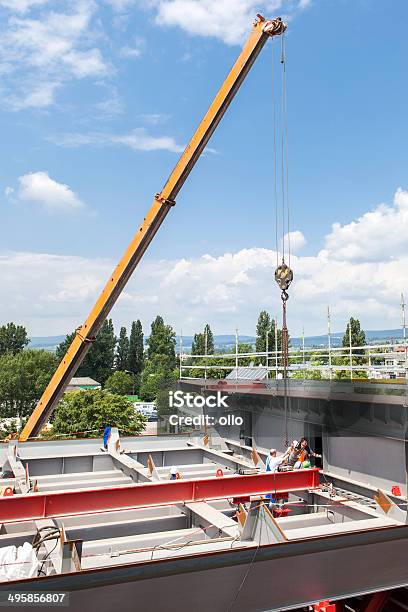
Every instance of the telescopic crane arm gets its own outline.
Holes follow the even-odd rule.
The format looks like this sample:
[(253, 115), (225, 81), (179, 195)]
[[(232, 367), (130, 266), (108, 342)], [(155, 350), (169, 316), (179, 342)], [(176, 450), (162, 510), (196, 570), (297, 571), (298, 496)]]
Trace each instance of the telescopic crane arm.
[(176, 197), (249, 71), (268, 38), (283, 34), (287, 25), (279, 18), (267, 21), (259, 14), (251, 34), (235, 63), (168, 179), (161, 192), (155, 195), (152, 205), (122, 258), (113, 272), (83, 325), (76, 332), (75, 337), (58, 367), (19, 437), (19, 441), (25, 441), (30, 437), (38, 435), (48, 420), (53, 410), (95, 339), (102, 325), (172, 206), (174, 206)]

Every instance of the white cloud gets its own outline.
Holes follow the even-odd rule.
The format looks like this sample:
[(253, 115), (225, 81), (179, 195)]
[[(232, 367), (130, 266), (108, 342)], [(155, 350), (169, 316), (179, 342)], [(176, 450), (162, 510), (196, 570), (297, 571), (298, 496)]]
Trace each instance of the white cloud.
[(326, 237), (326, 247), (331, 258), (350, 261), (380, 261), (394, 258), (400, 254), (407, 254), (408, 216), (408, 192), (399, 188), (395, 194), (392, 206), (381, 204), (350, 223), (343, 225), (339, 223), (333, 224), (331, 233)]
[(170, 115), (162, 113), (144, 113), (137, 116), (145, 123), (147, 123), (152, 125), (156, 125), (164, 123), (170, 119)]
[(142, 53), (141, 49), (137, 47), (131, 47), (126, 45), (121, 48), (119, 52), (120, 56), (124, 58), (135, 59), (140, 57)]
[(12, 187), (8, 186), (5, 187), (4, 192), (7, 197), (11, 196), (14, 192), (14, 189)]
[(60, 183), (52, 179), (47, 172), (34, 172), (19, 177), (19, 182), (18, 197), (20, 201), (37, 204), (49, 211), (55, 212), (70, 211), (81, 209), (84, 205), (74, 192), (66, 184)]
[[(254, 333), (257, 316), (262, 308), (279, 317), (281, 310), (280, 292), (274, 281), (276, 254), (273, 250), (262, 248), (249, 248), (215, 257), (208, 254), (201, 257), (154, 261), (145, 258), (133, 275), (112, 313), (116, 326), (127, 325), (136, 317), (140, 317), (147, 330), (155, 315), (159, 313), (178, 330), (182, 327), (185, 334), (197, 332), (208, 320), (216, 333), (232, 333), (237, 326), (241, 333)], [(399, 300), (401, 292), (408, 293), (408, 252), (400, 250), (392, 260), (384, 250), (384, 259), (377, 261), (352, 261), (335, 257), (326, 250), (308, 256), (292, 255), (291, 266), (294, 271), (294, 280), (289, 290), (288, 319), (291, 335), (298, 335), (304, 325), (306, 334), (324, 333), (326, 328), (325, 318), (327, 305), (331, 306), (333, 331), (343, 330), (349, 316), (359, 317), (365, 329), (397, 328), (400, 324)], [(26, 253), (8, 253), (0, 257), (0, 300), (3, 305), (0, 323), (11, 319), (26, 324), (34, 336), (66, 333), (82, 323), (106, 280), (117, 262), (95, 259)], [(406, 236), (406, 228), (402, 227), (401, 232)], [(388, 241), (389, 252), (394, 246)], [(402, 192), (397, 192), (397, 200), (401, 197)]]
[(0, 7), (3, 7), (15, 12), (24, 13), (30, 9), (30, 8), (38, 6), (47, 4), (50, 0), (0, 0)]
[(195, 35), (216, 37), (228, 44), (236, 44), (241, 43), (243, 38), (247, 35), (251, 24), (257, 13), (264, 13), (266, 17), (275, 17), (279, 12), (290, 13), (304, 8), (309, 4), (308, 0), (182, 0), (154, 0), (152, 4), (156, 7), (156, 23), (161, 26), (178, 26), (190, 34)]
[[(88, 77), (99, 77), (109, 73), (111, 67), (103, 58), (100, 50), (95, 45), (95, 36), (92, 20), (98, 7), (93, 0), (75, 0), (67, 4), (68, 10), (59, 12), (51, 10), (43, 11), (35, 18), (27, 15), (9, 17), (6, 28), (0, 40), (0, 63), (7, 67), (6, 74), (10, 77), (3, 82), (3, 104), (15, 110), (31, 107), (45, 108), (55, 102), (54, 94), (59, 85), (73, 79), (82, 79)], [(20, 9), (29, 8), (29, 3), (20, 2)]]
[(85, 310), (89, 307), (110, 271), (111, 264), (100, 260), (91, 260), (77, 257), (30, 253), (8, 253), (0, 255), (0, 268), (5, 284), (0, 290), (1, 299), (6, 303), (7, 291), (11, 292), (7, 302), (7, 306), (2, 315), (2, 321), (19, 320), (26, 324), (31, 334), (46, 335), (59, 334), (60, 329), (63, 333), (78, 326), (78, 321), (84, 318)]
[(137, 0), (106, 0), (107, 3), (113, 8), (119, 12), (124, 11), (130, 8), (135, 6), (137, 2)]
[(291, 252), (292, 253), (297, 253), (304, 247), (306, 243), (306, 239), (302, 232), (297, 230), (285, 234), (283, 242), (284, 241), (285, 253)]
[(86, 145), (121, 145), (129, 147), (134, 150), (146, 151), (165, 150), (172, 152), (179, 153), (184, 150), (184, 146), (177, 143), (173, 137), (167, 136), (154, 136), (148, 133), (145, 128), (137, 128), (126, 134), (111, 134), (95, 132), (86, 134), (74, 133), (65, 134), (52, 138), (52, 142), (61, 146), (75, 147)]
[(8, 98), (7, 103), (10, 109), (15, 110), (21, 110), (31, 108), (35, 108), (40, 109), (45, 108), (53, 104), (55, 91), (61, 84), (57, 82), (42, 82), (29, 85), (27, 82), (21, 89), (18, 96), (12, 95)]
[(121, 99), (118, 89), (114, 86), (103, 84), (103, 86), (108, 92), (108, 96), (103, 100), (95, 105), (95, 108), (107, 117), (119, 115), (124, 112), (124, 106)]

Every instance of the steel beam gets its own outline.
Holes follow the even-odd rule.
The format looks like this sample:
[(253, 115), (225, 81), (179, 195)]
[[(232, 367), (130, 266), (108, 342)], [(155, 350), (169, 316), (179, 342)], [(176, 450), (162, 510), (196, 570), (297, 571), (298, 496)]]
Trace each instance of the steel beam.
[(24, 467), (18, 455), (18, 448), (16, 444), (9, 444), (7, 450), (7, 462), (10, 468), (13, 473), (15, 478), (15, 483), (18, 491), (18, 488), (22, 494), (27, 494), (30, 489), (30, 484), (27, 478), (28, 473)]
[(268, 473), (244, 476), (228, 476), (203, 479), (168, 481), (92, 489), (47, 493), (33, 493), (29, 495), (19, 495), (0, 499), (0, 522), (39, 518), (48, 518), (140, 507), (248, 496), (266, 493), (293, 492), (319, 487), (319, 469), (313, 468), (288, 472)]
[(226, 453), (209, 448), (203, 445), (187, 442), (189, 447), (198, 448), (203, 452), (203, 456), (209, 459), (218, 465), (229, 468), (237, 472), (240, 468), (248, 469), (254, 467), (253, 461), (248, 459), (248, 460), (239, 459), (238, 457), (234, 456), (227, 455)]
[(127, 476), (131, 478), (136, 483), (140, 481), (149, 482), (150, 480), (146, 473), (147, 471), (145, 466), (141, 463), (130, 457), (126, 455), (108, 451), (108, 453), (112, 459), (115, 466), (123, 472)]
[(364, 608), (364, 612), (380, 612), (385, 609), (384, 607), (391, 594), (390, 591), (381, 591), (383, 592), (378, 592), (371, 595), (367, 604)]

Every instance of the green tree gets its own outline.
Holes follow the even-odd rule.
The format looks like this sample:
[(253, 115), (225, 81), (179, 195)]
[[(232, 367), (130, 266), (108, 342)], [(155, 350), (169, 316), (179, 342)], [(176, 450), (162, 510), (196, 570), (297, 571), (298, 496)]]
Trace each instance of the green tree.
[(29, 341), (25, 327), (18, 325), (12, 322), (0, 327), (0, 356), (8, 352), (15, 354), (23, 350), (28, 345)]
[[(350, 330), (351, 332), (351, 346), (356, 347), (360, 346), (364, 346), (366, 342), (365, 332), (361, 328), (360, 321), (351, 317), (347, 325), (345, 333), (343, 337), (342, 344), (343, 347), (350, 347)], [(353, 351), (353, 355), (360, 354), (364, 354), (364, 349), (357, 350), (359, 349)]]
[(162, 356), (155, 356), (150, 360), (148, 361), (142, 373), (140, 389), (140, 395), (143, 400), (148, 401), (153, 401), (157, 399), (159, 391), (164, 391), (172, 385), (176, 381), (178, 376), (176, 371), (170, 367), (171, 363), (170, 358)]
[(43, 350), (25, 350), (16, 354), (8, 353), (0, 356), (0, 413), (2, 417), (26, 417), (32, 412), (54, 372), (58, 363), (56, 357), (50, 352)]
[(269, 314), (264, 310), (262, 310), (259, 315), (256, 328), (256, 352), (266, 352), (266, 339), (268, 333), (269, 335), (271, 328), (271, 319)]
[[(265, 310), (262, 310), (258, 318), (256, 330), (256, 352), (266, 352), (266, 340), (268, 336), (268, 352), (275, 351), (275, 322)], [(282, 329), (277, 329), (277, 348), (280, 352), (282, 345)]]
[(135, 435), (139, 434), (145, 429), (146, 419), (142, 415), (136, 412), (132, 403), (124, 397), (105, 390), (67, 391), (56, 408), (52, 432), (54, 434), (74, 434), (78, 437), (94, 437), (101, 434), (107, 425), (117, 426), (122, 433)]
[[(110, 319), (104, 322), (96, 338), (74, 376), (89, 376), (103, 385), (113, 371), (116, 340), (112, 320)], [(75, 336), (75, 331), (67, 336), (63, 342), (56, 348), (56, 355), (59, 361), (61, 361)]]
[(144, 361), (144, 339), (141, 321), (139, 319), (132, 322), (129, 344), (129, 356), (127, 369), (136, 375), (140, 375), (143, 369)]
[(107, 378), (104, 388), (112, 393), (120, 395), (128, 395), (132, 394), (135, 389), (136, 385), (135, 379), (133, 375), (126, 372), (120, 371), (116, 371)]
[(191, 353), (194, 355), (214, 354), (214, 340), (212, 331), (208, 323), (204, 327), (203, 333), (199, 333), (195, 334), (193, 339)]
[(147, 355), (150, 362), (155, 357), (164, 358), (163, 363), (165, 362), (171, 370), (176, 367), (176, 356), (175, 352), (176, 338), (176, 334), (170, 325), (165, 325), (162, 317), (158, 315), (151, 325), (151, 334), (147, 341), (148, 347)]
[(161, 316), (157, 316), (151, 326), (151, 333), (148, 342), (147, 361), (143, 370), (141, 378), (140, 393), (142, 399), (149, 401), (156, 400), (159, 390), (165, 388), (168, 381), (174, 381), (177, 377), (177, 373), (175, 370), (177, 363), (175, 351), (176, 337), (175, 333), (171, 326), (165, 324)]
[(129, 339), (127, 336), (127, 332), (125, 327), (121, 327), (117, 344), (116, 349), (115, 364), (116, 370), (125, 371), (127, 368), (129, 360)]
[(295, 371), (291, 373), (291, 377), (292, 379), (315, 380), (321, 380), (322, 378), (321, 372), (318, 370), (298, 370), (300, 371)]
[[(350, 346), (350, 334), (351, 336), (351, 346), (353, 347), (364, 346), (366, 342), (365, 333), (361, 328), (360, 321), (351, 317), (346, 327), (346, 330), (342, 340), (342, 346), (346, 349), (343, 355), (334, 357), (332, 361), (333, 364), (338, 366), (345, 365), (350, 366), (350, 358), (348, 350)], [(354, 349), (352, 352), (352, 357), (351, 362), (353, 366), (362, 364), (365, 362), (364, 349)], [(336, 379), (343, 380), (341, 379), (350, 380), (350, 370), (336, 370)], [(353, 378), (367, 378), (367, 374), (365, 371), (353, 370)]]

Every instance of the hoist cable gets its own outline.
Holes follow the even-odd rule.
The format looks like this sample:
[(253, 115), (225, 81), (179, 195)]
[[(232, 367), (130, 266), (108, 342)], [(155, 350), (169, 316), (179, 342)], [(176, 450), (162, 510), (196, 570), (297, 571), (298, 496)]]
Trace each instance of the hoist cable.
[(285, 175), (285, 188), (287, 224), (287, 240), (288, 262), (290, 268), (291, 263), (291, 241), (290, 236), (291, 224), (290, 213), (291, 215), (290, 207), (289, 184), (289, 171), (288, 148), (288, 128), (287, 105), (287, 85), (286, 58), (285, 37), (282, 35), (282, 67), (283, 71), (282, 76), (283, 83), (282, 84), (282, 96), (283, 100), (282, 105), (282, 120), (284, 133), (285, 139), (284, 137)]
[(283, 35), (281, 38), (281, 57), (280, 62), (282, 66), (281, 98), (280, 119), (281, 143), (281, 185), (282, 207), (282, 261), (285, 261), (285, 221), (286, 217), (285, 198), (285, 139), (284, 116), (284, 70), (285, 60), (284, 56)]
[(275, 211), (275, 239), (276, 261), (276, 268), (279, 264), (279, 249), (278, 228), (279, 224), (278, 207), (277, 173), (277, 141), (276, 137), (277, 131), (276, 103), (274, 75), (275, 67), (275, 45), (273, 37), (272, 39), (272, 93), (273, 115), (273, 136), (274, 158), (274, 189)]
[[(281, 51), (280, 55), (281, 73), (280, 112), (280, 186), (282, 217), (282, 263), (277, 268), (275, 272), (275, 277), (281, 290), (282, 310), (282, 340), (281, 340), (284, 395), (285, 444), (289, 444), (288, 417), (289, 392), (288, 383), (288, 367), (289, 363), (288, 352), (288, 333), (286, 319), (286, 303), (289, 297), (287, 290), (293, 278), (293, 273), (290, 268), (291, 251), (290, 238), (290, 217), (289, 194), (288, 149), (287, 93), (286, 88), (286, 64), (285, 43), (283, 35), (281, 41)], [(285, 251), (288, 255), (289, 266), (285, 263)]]

